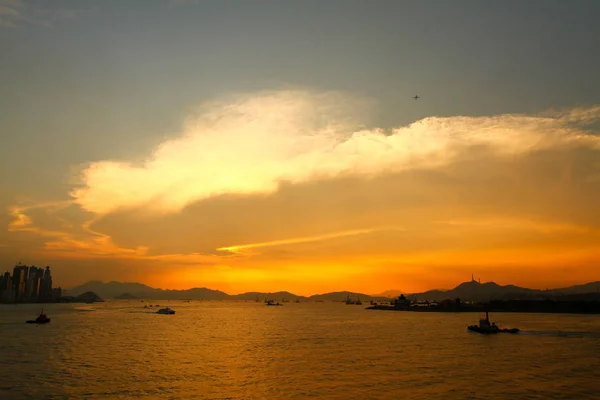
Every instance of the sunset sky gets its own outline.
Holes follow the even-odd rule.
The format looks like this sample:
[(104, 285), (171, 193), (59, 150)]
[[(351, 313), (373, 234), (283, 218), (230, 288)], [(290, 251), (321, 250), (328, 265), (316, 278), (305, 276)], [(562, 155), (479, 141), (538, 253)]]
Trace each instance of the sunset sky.
[(319, 1), (52, 0), (0, 0), (0, 272), (11, 270), (16, 262), (52, 267), (54, 285), (68, 288), (92, 280), (138, 281), (159, 288), (209, 287), (231, 293), (286, 290), (303, 295), (340, 290), (374, 293), (396, 288), (409, 292), (452, 287), (474, 275), (485, 281), (539, 288), (557, 287), (600, 280), (600, 1)]

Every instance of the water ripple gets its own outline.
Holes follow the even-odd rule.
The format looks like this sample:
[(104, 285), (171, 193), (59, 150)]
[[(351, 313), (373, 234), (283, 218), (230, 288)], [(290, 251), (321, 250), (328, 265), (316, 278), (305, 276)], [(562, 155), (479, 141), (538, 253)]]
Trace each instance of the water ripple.
[(499, 325), (523, 328), (519, 335), (481, 335), (468, 333), (465, 327), (478, 317), (472, 314), (396, 313), (371, 311), (336, 303), (310, 303), (288, 304), (275, 311), (261, 303), (231, 302), (169, 302), (168, 306), (177, 310), (177, 315), (158, 315), (133, 301), (117, 301), (83, 307), (66, 304), (45, 305), (45, 311), (52, 319), (51, 324), (41, 326), (24, 324), (40, 310), (36, 305), (0, 306), (0, 364), (7, 370), (0, 377), (0, 399), (128, 399), (132, 398), (199, 399), (421, 399), (428, 398), (461, 399), (595, 399), (599, 380), (600, 318), (596, 316), (533, 314), (494, 314)]

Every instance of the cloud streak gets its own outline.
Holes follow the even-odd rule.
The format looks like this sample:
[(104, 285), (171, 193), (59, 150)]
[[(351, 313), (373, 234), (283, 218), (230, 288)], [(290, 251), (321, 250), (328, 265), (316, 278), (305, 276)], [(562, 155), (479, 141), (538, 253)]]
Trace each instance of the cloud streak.
[(360, 229), (347, 231), (337, 232), (315, 236), (295, 238), (277, 240), (268, 242), (256, 243), (223, 247), (216, 250), (236, 253), (241, 253), (245, 250), (267, 247), (271, 247), (296, 244), (316, 242), (345, 237), (350, 236), (369, 234), (377, 231), (397, 229), (398, 228), (383, 228), (379, 229)]
[(360, 118), (364, 117), (360, 102), (338, 93), (318, 93), (306, 91), (274, 91), (204, 105), (198, 114), (187, 121), (180, 137), (163, 142), (141, 165), (126, 162), (104, 161), (91, 163), (80, 173), (81, 186), (70, 192), (74, 201), (87, 211), (97, 214), (107, 214), (122, 209), (142, 208), (155, 213), (175, 213), (195, 202), (224, 195), (268, 195), (277, 191), (283, 182), (295, 184), (347, 176), (369, 177), (415, 169), (436, 169), (456, 161), (469, 149), (477, 148), (498, 157), (507, 157), (545, 149), (585, 146), (596, 149), (600, 147), (600, 138), (587, 134), (572, 123), (593, 121), (600, 117), (600, 107), (573, 110), (549, 116), (504, 115), (487, 117), (429, 117), (409, 125), (388, 130), (361, 127)]

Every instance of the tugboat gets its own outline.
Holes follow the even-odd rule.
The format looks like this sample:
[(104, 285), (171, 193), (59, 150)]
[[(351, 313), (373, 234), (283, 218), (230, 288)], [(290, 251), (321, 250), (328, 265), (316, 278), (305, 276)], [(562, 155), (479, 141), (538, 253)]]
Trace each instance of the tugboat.
[(494, 322), (490, 323), (489, 318), (488, 312), (486, 310), (486, 317), (479, 320), (479, 325), (472, 325), (468, 326), (468, 330), (471, 331), (480, 333), (484, 334), (507, 333), (515, 333), (519, 332), (519, 328), (505, 329), (500, 329)]
[(175, 314), (175, 311), (169, 308), (169, 307), (165, 307), (167, 308), (160, 309), (155, 313), (160, 314), (165, 314), (170, 315)]
[(29, 320), (25, 322), (28, 323), (32, 323), (39, 324), (50, 323), (51, 319), (46, 316), (43, 312), (43, 310), (42, 308), (41, 314), (34, 320)]

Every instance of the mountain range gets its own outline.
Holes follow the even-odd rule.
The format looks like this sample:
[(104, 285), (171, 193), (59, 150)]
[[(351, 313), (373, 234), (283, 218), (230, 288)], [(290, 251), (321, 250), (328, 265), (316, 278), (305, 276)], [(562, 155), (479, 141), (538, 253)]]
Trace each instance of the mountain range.
[[(104, 298), (135, 299), (191, 300), (195, 299), (214, 300), (257, 300), (272, 299), (278, 301), (286, 300), (293, 301), (344, 301), (348, 296), (354, 300), (358, 297), (363, 301), (378, 301), (387, 300), (391, 297), (395, 297), (402, 292), (395, 290), (390, 290), (378, 295), (371, 295), (344, 291), (313, 295), (308, 297), (296, 295), (287, 291), (273, 292), (250, 292), (234, 295), (230, 295), (222, 291), (205, 288), (195, 288), (184, 290), (166, 290), (154, 288), (140, 283), (91, 281), (66, 291), (67, 296), (75, 296), (87, 292), (92, 292)], [(480, 283), (473, 280), (461, 284), (450, 290), (433, 290), (421, 293), (413, 293), (408, 295), (411, 299), (435, 301), (459, 298), (464, 301), (488, 301), (494, 299), (519, 299), (551, 298), (569, 295), (596, 293), (600, 293), (600, 281), (562, 288), (546, 290), (531, 289), (510, 285), (503, 286), (492, 282)]]
[(140, 283), (132, 282), (113, 282), (91, 281), (84, 284), (68, 290), (64, 293), (69, 296), (75, 296), (87, 292), (93, 292), (103, 298), (127, 299), (186, 300), (200, 299), (209, 300), (258, 300), (270, 299), (278, 301), (293, 301), (297, 300), (304, 301), (345, 301), (348, 296), (354, 300), (357, 296), (364, 301), (380, 301), (385, 300), (386, 296), (370, 295), (345, 291), (314, 295), (309, 297), (296, 295), (287, 291), (271, 292), (250, 292), (234, 295), (230, 295), (222, 291), (205, 288), (195, 288), (184, 290), (166, 290), (154, 288)]
[(459, 298), (465, 301), (479, 301), (500, 300), (523, 299), (534, 299), (557, 298), (569, 295), (587, 294), (600, 292), (600, 281), (592, 282), (586, 284), (547, 290), (532, 289), (509, 285), (502, 286), (493, 282), (480, 283), (472, 279), (471, 281), (462, 283), (453, 289), (449, 290), (433, 290), (421, 293), (410, 294), (410, 299), (440, 301), (446, 299), (454, 299)]

